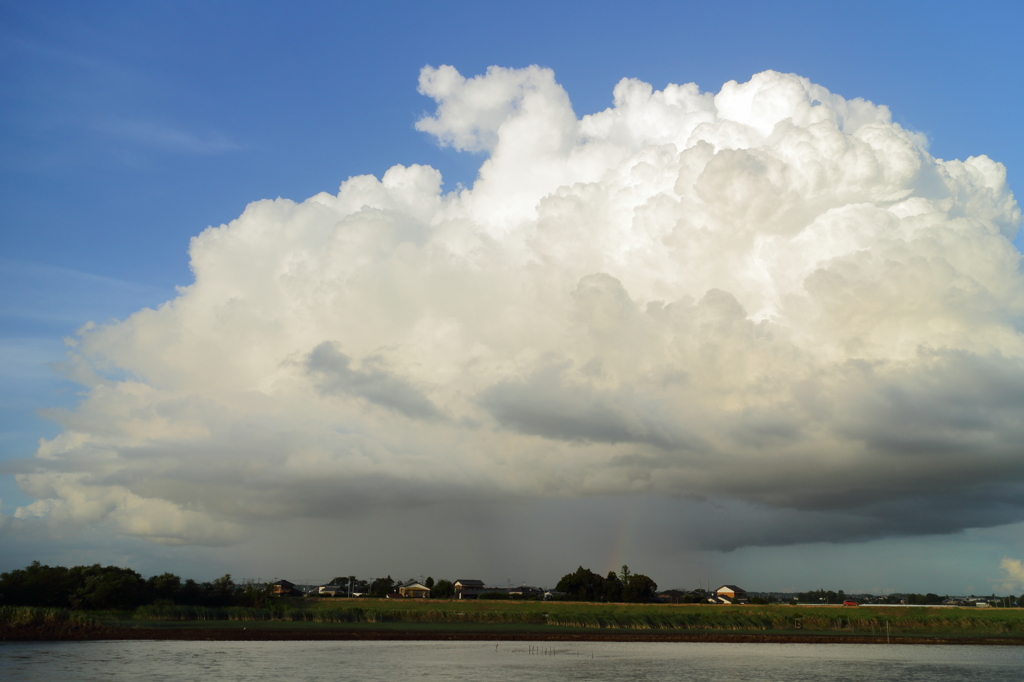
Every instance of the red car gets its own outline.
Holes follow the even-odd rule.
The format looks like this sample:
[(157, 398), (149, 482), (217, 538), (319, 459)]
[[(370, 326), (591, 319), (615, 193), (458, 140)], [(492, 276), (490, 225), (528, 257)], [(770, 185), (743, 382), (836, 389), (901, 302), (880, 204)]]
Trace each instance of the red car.
[(844, 607), (845, 606), (859, 606), (859, 602), (852, 600), (847, 600), (843, 602)]

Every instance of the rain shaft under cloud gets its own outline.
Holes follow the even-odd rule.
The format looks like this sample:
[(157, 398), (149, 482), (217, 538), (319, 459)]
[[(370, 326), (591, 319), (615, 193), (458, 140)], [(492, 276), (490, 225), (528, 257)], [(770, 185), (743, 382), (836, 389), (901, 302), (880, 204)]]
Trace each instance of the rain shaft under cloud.
[[(76, 410), (50, 413), (64, 430), (19, 467), (20, 488), (38, 500), (3, 520), (8, 533), (44, 526), (55, 535), (88, 525), (167, 543), (234, 543), (271, 518), (344, 518), (378, 507), (397, 509), (542, 498), (561, 501), (634, 496), (719, 500), (730, 509), (728, 534), (714, 533), (712, 513), (694, 534), (689, 515), (658, 520), (661, 536), (715, 548), (954, 531), (1024, 520), (1024, 286), (1012, 240), (1021, 217), (1000, 165), (984, 156), (946, 162), (929, 156), (925, 139), (893, 122), (887, 107), (841, 97), (796, 75), (766, 72), (706, 94), (690, 83), (661, 89), (625, 78), (614, 89), (614, 107), (579, 119), (550, 69), (497, 69), (470, 80), (446, 66), (422, 69), (419, 90), (438, 105), (416, 125), (444, 145), (485, 155), (474, 186), (442, 194), (440, 172), (417, 164), (345, 180), (337, 195), (253, 202), (237, 220), (197, 235), (189, 247), (195, 282), (157, 310), (143, 309), (123, 322), (82, 328), (64, 368), (89, 390)], [(781, 519), (777, 529), (736, 521), (759, 516)]]

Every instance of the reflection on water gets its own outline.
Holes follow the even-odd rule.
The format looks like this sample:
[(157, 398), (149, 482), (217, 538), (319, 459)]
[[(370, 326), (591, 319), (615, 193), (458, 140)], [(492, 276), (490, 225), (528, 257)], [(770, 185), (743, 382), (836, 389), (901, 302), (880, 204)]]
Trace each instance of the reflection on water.
[(658, 681), (681, 680), (702, 682), (751, 681), (784, 682), (935, 681), (1020, 682), (1024, 668), (1024, 647), (901, 645), (664, 643), (395, 642), (175, 642), (113, 641), (85, 642), (0, 643), (0, 679), (9, 682), (25, 680), (108, 681), (244, 680), (281, 682), (299, 680), (393, 681), (410, 679), (491, 682), (538, 680)]

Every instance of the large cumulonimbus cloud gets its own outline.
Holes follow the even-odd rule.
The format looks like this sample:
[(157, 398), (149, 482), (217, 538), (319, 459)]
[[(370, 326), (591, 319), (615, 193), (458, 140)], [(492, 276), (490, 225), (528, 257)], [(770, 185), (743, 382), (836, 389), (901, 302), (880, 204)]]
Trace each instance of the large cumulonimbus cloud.
[(1024, 519), (1024, 287), (1013, 239), (1021, 217), (1001, 165), (984, 156), (946, 162), (929, 156), (925, 139), (893, 122), (887, 107), (843, 98), (796, 75), (766, 72), (707, 94), (690, 84), (659, 90), (627, 78), (614, 87), (614, 107), (579, 119), (550, 69), (493, 69), (470, 80), (444, 65), (422, 69), (419, 87), (438, 107), (416, 127), (455, 149), (486, 153), (474, 186), (443, 194), (437, 169), (396, 165), (381, 177), (351, 177), (336, 195), (252, 203), (238, 219), (195, 236), (189, 249), (195, 282), (157, 310), (143, 309), (123, 322), (82, 329), (66, 367), (89, 391), (76, 410), (53, 414), (64, 432), (42, 445), (17, 481), (36, 501), (6, 520), (9, 529), (45, 523), (55, 533), (89, 524), (166, 543), (229, 544), (265, 518), (338, 518), (380, 505), (409, 508), (441, 502), (641, 495), (718, 499), (789, 519), (823, 519), (830, 531), (735, 536), (724, 545), (945, 532)]

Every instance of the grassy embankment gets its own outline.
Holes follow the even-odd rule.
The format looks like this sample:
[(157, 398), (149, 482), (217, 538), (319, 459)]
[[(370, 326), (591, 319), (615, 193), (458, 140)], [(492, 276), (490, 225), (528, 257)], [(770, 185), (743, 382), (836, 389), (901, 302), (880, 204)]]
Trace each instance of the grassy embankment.
[(19, 639), (31, 638), (48, 639), (78, 639), (100, 631), (103, 627), (97, 618), (90, 614), (53, 608), (29, 607), (9, 607), (0, 607), (0, 639), (6, 639), (9, 634)]
[(108, 612), (80, 613), (55, 610), (6, 607), (0, 610), (0, 632), (26, 631), (53, 632), (56, 639), (100, 629), (150, 628), (171, 629), (234, 629), (308, 631), (351, 629), (382, 631), (521, 632), (535, 633), (582, 632), (716, 633), (879, 637), (899, 636), (957, 638), (970, 637), (1007, 637), (1024, 639), (1024, 609), (823, 607), (678, 605), (654, 604), (597, 604), (574, 602), (400, 600), (317, 600), (286, 600), (267, 609), (146, 606), (131, 612)]
[(839, 632), (884, 635), (887, 627), (891, 634), (1024, 634), (1024, 609), (898, 607), (830, 607), (674, 605), (670, 604), (607, 604), (583, 602), (388, 600), (338, 600), (322, 599), (295, 613), (294, 619), (324, 619), (361, 609), (365, 622), (448, 623), (515, 623), (595, 629), (735, 631), (787, 631)]

